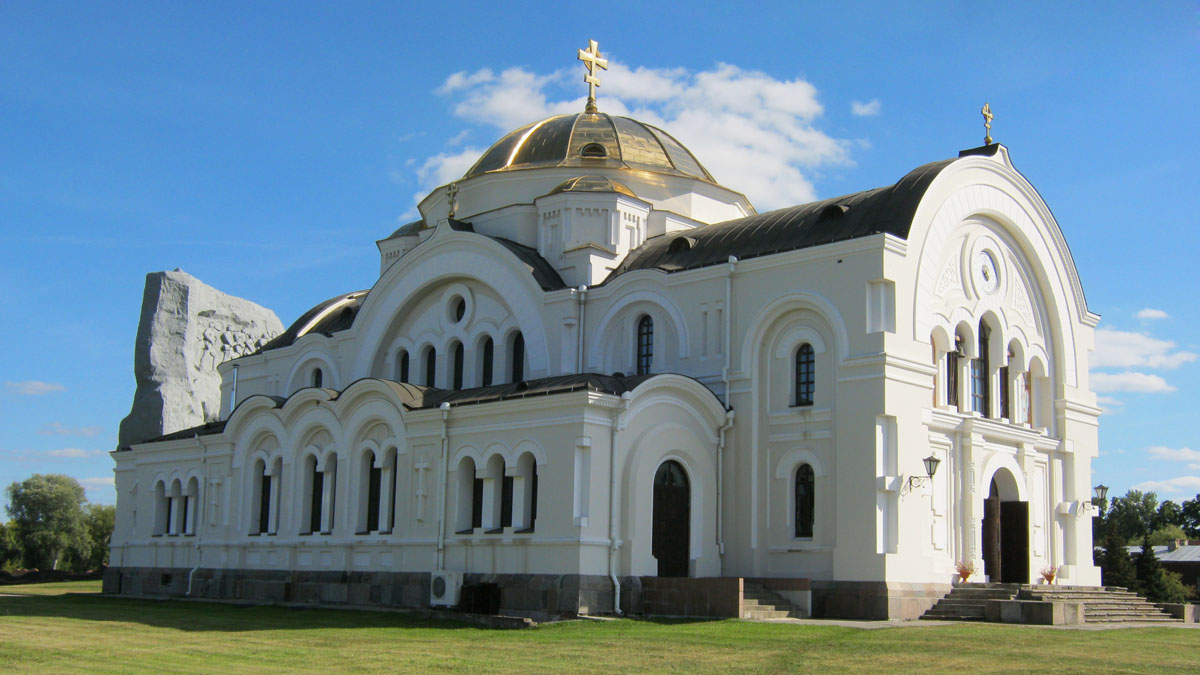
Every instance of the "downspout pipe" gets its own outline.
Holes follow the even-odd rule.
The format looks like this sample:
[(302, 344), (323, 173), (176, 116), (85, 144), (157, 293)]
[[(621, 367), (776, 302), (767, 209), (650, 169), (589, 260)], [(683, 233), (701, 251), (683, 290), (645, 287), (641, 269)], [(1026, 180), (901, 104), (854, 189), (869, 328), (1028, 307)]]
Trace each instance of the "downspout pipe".
[(732, 279), (738, 260), (737, 256), (729, 255), (725, 282), (725, 295), (723, 337), (724, 363), (722, 371), (723, 389), (723, 402), (726, 408), (729, 409), (730, 392), (730, 371), (732, 346), (730, 342), (731, 338), (732, 309)]
[[(194, 575), (201, 565), (201, 535), (204, 525), (204, 515), (206, 499), (202, 499), (200, 493), (195, 496), (199, 502), (195, 516), (197, 525), (194, 532), (196, 557), (194, 565), (189, 572), (187, 588), (185, 597), (192, 597), (193, 581)], [(198, 486), (198, 492), (204, 493), (207, 480), (206, 461), (207, 448), (199, 439), (198, 433), (195, 438), (201, 449), (201, 480)], [(236, 365), (235, 367), (235, 380), (236, 384)]]
[(716, 494), (717, 500), (716, 529), (717, 543), (721, 566), (721, 576), (724, 576), (724, 560), (725, 550), (723, 538), (723, 468), (724, 462), (723, 458), (727, 437), (727, 432), (733, 428), (735, 412), (731, 409), (726, 411), (725, 423), (719, 430), (719, 441), (717, 451), (717, 477)]
[(624, 415), (628, 408), (631, 401), (631, 394), (627, 392), (622, 395), (620, 406), (614, 411), (611, 429), (609, 452), (609, 500), (610, 508), (608, 533), (609, 547), (609, 577), (613, 585), (613, 613), (617, 616), (623, 615), (620, 607), (621, 587), (616, 571), (616, 556), (621, 544), (617, 539), (617, 533), (616, 529), (618, 514), (616, 494), (617, 485), (616, 468), (617, 443), (618, 433), (624, 420)]
[(584, 354), (585, 342), (585, 301), (588, 288), (586, 285), (580, 285), (577, 290), (578, 306), (578, 333), (577, 356), (576, 373), (584, 373), (585, 356)]
[(441, 414), (441, 447), (439, 473), (439, 487), (440, 493), (438, 519), (437, 570), (441, 571), (445, 569), (445, 523), (448, 475), (448, 419), (451, 405), (447, 402), (443, 402), (439, 407)]

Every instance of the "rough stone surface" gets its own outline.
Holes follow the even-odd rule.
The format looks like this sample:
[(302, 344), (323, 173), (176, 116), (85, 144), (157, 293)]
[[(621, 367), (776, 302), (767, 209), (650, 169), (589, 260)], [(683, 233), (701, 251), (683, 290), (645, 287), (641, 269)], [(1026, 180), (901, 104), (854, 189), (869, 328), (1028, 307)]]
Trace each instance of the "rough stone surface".
[(251, 353), (284, 330), (281, 322), (272, 311), (246, 300), (220, 292), (181, 270), (147, 274), (135, 349), (134, 368), (137, 385), (131, 412), (120, 424), (119, 445), (125, 446), (169, 433), (217, 420), (221, 404), (220, 383), (217, 365), (227, 360)]

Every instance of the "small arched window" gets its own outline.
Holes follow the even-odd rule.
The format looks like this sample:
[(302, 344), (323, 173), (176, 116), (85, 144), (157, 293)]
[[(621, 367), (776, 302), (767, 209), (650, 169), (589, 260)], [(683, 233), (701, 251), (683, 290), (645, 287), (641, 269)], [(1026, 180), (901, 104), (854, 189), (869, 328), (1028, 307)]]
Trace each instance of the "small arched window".
[(518, 332), (513, 339), (512, 345), (510, 381), (515, 383), (524, 380), (525, 342), (522, 333)]
[(455, 391), (463, 389), (464, 367), (464, 348), (462, 342), (456, 342), (453, 348), (453, 372), (452, 387)]
[(312, 375), (312, 386), (315, 388), (319, 388), (323, 386), (323, 372), (321, 368), (314, 368)]
[(424, 383), (426, 387), (435, 387), (436, 365), (436, 349), (431, 346), (427, 348), (425, 356), (425, 378)]
[(972, 410), (985, 417), (989, 416), (990, 403), (988, 349), (989, 343), (989, 332), (987, 326), (981, 322), (979, 329), (978, 356), (971, 361), (971, 382)]
[(481, 386), (485, 387), (491, 385), (493, 381), (494, 353), (494, 344), (491, 337), (486, 337), (482, 345), (482, 363)]
[(796, 469), (794, 488), (794, 515), (795, 521), (794, 536), (798, 538), (812, 538), (814, 529), (815, 502), (814, 487), (814, 473), (812, 467), (808, 464), (802, 464)]
[(581, 157), (591, 159), (602, 159), (607, 156), (607, 152), (604, 146), (598, 143), (588, 143), (581, 148), (580, 153)]
[(396, 377), (398, 382), (408, 382), (410, 370), (409, 353), (405, 349), (398, 352), (396, 363)]
[(635, 361), (636, 375), (650, 374), (653, 361), (653, 350), (654, 334), (653, 319), (648, 315), (642, 315), (637, 324)]
[(946, 405), (953, 408), (957, 408), (959, 404), (959, 370), (960, 356), (962, 352), (962, 337), (956, 334), (953, 348), (946, 353), (945, 360), (945, 377)]
[(795, 359), (795, 406), (813, 406), (815, 391), (815, 361), (814, 350), (810, 344), (804, 343), (797, 349)]

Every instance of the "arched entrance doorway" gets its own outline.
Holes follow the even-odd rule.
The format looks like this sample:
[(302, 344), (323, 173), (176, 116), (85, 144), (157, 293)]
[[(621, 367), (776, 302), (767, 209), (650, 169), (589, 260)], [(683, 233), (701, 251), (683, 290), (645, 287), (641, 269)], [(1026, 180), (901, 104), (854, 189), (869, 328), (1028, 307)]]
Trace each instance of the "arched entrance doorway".
[(690, 529), (690, 484), (682, 466), (678, 461), (670, 460), (659, 466), (654, 479), (652, 541), (652, 554), (658, 562), (658, 577), (688, 577)]
[(991, 480), (988, 497), (984, 501), (984, 515), (982, 525), (982, 550), (986, 574), (990, 581), (1005, 583), (1029, 583), (1029, 515), (1028, 502), (1020, 501), (1015, 479), (1007, 469), (998, 469)]

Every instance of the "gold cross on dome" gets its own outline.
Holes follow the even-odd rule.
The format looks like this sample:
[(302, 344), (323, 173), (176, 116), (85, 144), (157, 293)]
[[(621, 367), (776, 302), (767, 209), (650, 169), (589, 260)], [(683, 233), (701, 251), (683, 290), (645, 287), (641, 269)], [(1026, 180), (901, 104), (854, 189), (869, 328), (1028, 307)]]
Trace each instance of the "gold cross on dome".
[(991, 111), (989, 103), (985, 102), (985, 105), (982, 107), (981, 112), (985, 120), (985, 145), (990, 145), (994, 141), (990, 135), (991, 120), (995, 117)]
[(589, 85), (589, 94), (585, 112), (590, 113), (598, 113), (598, 108), (596, 104), (595, 91), (600, 85), (600, 81), (597, 75), (597, 68), (605, 70), (608, 68), (608, 61), (601, 57), (598, 47), (598, 43), (594, 40), (589, 40), (589, 46), (587, 50), (579, 49), (577, 58), (585, 63), (588, 73), (583, 80)]

